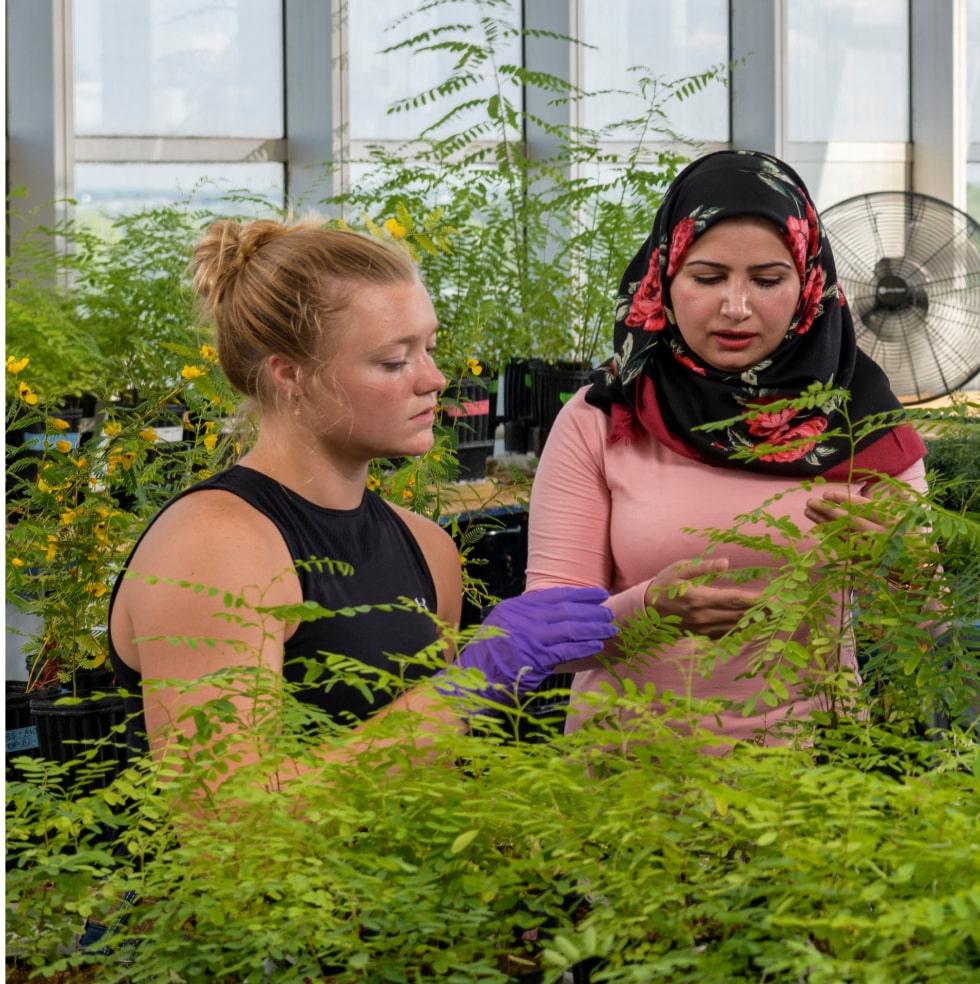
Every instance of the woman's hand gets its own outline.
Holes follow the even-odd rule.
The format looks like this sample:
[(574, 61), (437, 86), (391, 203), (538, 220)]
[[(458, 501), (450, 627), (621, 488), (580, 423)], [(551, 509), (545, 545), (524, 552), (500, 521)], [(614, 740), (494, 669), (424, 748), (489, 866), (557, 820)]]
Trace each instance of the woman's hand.
[[(890, 545), (890, 540), (881, 537), (893, 538), (902, 525), (898, 511), (903, 508), (903, 499), (899, 496), (872, 499), (852, 493), (842, 488), (827, 489), (821, 496), (807, 500), (804, 514), (818, 526), (847, 518), (854, 541), (866, 558), (873, 558)], [(938, 544), (930, 541), (925, 530), (904, 530), (901, 535), (903, 541), (901, 554), (887, 572), (886, 579), (894, 586), (907, 588), (923, 577), (929, 579), (935, 574), (938, 564)]]
[(679, 617), (681, 630), (718, 639), (732, 629), (750, 608), (760, 601), (762, 594), (739, 587), (720, 587), (710, 583), (695, 583), (695, 579), (701, 579), (726, 572), (730, 566), (726, 558), (697, 562), (690, 560), (679, 561), (663, 569), (653, 578), (646, 592), (646, 605), (655, 609), (663, 617)]
[(854, 532), (864, 534), (879, 534), (889, 532), (894, 526), (894, 522), (888, 523), (881, 513), (882, 502), (853, 493), (845, 488), (829, 488), (820, 496), (808, 499), (804, 512), (805, 516), (817, 525), (826, 524), (846, 518), (850, 518), (850, 526)]

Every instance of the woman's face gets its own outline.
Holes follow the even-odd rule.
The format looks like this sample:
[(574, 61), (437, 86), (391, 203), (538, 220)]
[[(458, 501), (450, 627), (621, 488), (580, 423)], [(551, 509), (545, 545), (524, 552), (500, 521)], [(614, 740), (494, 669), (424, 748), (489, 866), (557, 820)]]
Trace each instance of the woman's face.
[(329, 394), (326, 400), (319, 400), (322, 413), (317, 437), (332, 453), (359, 463), (373, 458), (421, 455), (432, 447), (436, 403), (446, 381), (432, 361), (436, 342), (437, 319), (428, 292), (420, 282), (393, 285), (358, 287), (348, 306), (345, 317), (347, 327), (336, 340), (322, 377), (321, 390)]
[(690, 350), (715, 369), (738, 371), (754, 366), (774, 352), (784, 338), (797, 307), (801, 291), (800, 279), (787, 243), (775, 225), (760, 217), (740, 217), (720, 221), (692, 243), (670, 285), (672, 308), (680, 334)]

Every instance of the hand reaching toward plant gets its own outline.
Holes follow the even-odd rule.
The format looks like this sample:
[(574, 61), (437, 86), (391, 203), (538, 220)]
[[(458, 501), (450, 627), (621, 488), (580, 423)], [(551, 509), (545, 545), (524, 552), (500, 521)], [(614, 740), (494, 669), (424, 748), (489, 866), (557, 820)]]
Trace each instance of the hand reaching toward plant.
[(874, 499), (852, 493), (844, 488), (829, 488), (820, 496), (807, 499), (805, 515), (819, 526), (846, 519), (854, 542), (865, 557), (872, 558), (880, 555), (879, 551), (887, 549), (895, 536), (900, 534), (902, 550), (897, 558), (893, 555), (885, 578), (894, 585), (908, 587), (916, 578), (931, 577), (939, 567), (938, 545), (928, 539), (927, 530), (903, 528), (901, 513), (903, 502), (902, 496), (887, 496)]
[(436, 674), (437, 690), (448, 695), (470, 694), (499, 701), (504, 694), (521, 696), (535, 690), (559, 665), (600, 653), (605, 641), (616, 634), (612, 611), (601, 604), (609, 596), (605, 590), (597, 587), (567, 587), (561, 586), (534, 591), (499, 602), (482, 624), (503, 630), (505, 634), (476, 638), (464, 647), (457, 660), (457, 668), (480, 670), (486, 679), (484, 686), (464, 686), (449, 679), (454, 669), (443, 670)]
[(888, 533), (895, 526), (894, 520), (889, 523), (881, 512), (882, 502), (852, 492), (845, 488), (836, 487), (826, 489), (822, 494), (808, 499), (805, 508), (805, 516), (817, 525), (830, 523), (846, 517), (850, 519), (851, 528), (855, 533), (872, 534)]
[(647, 589), (645, 600), (647, 606), (655, 609), (663, 617), (678, 617), (682, 630), (718, 639), (734, 627), (748, 610), (762, 598), (762, 593), (731, 586), (720, 587), (708, 582), (714, 574), (722, 574), (728, 570), (729, 562), (724, 558), (700, 561), (682, 560), (665, 567), (653, 578)]

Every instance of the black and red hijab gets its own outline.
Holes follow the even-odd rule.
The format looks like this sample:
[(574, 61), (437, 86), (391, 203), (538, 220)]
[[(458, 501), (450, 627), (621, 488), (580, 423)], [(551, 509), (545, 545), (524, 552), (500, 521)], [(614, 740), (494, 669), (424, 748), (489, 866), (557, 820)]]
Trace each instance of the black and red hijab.
[[(857, 347), (851, 313), (838, 283), (833, 255), (804, 182), (788, 165), (768, 155), (751, 151), (723, 151), (707, 155), (688, 165), (668, 188), (654, 221), (652, 232), (625, 272), (621, 282), (614, 329), (615, 355), (595, 372), (586, 400), (612, 414), (612, 440), (630, 442), (645, 430), (680, 454), (711, 464), (800, 477), (820, 475), (839, 481), (854, 471), (898, 474), (926, 453), (916, 432), (901, 420), (901, 406), (881, 369)], [(686, 346), (673, 318), (669, 284), (691, 244), (717, 222), (739, 216), (761, 216), (771, 221), (785, 236), (801, 279), (801, 297), (780, 347), (758, 365), (736, 372), (719, 370), (702, 361)], [(830, 400), (808, 409), (782, 407), (766, 413), (765, 405), (797, 397), (816, 382), (849, 392), (848, 401)], [(733, 455), (761, 444), (774, 450), (747, 458)], [(882, 422), (854, 444), (853, 438), (867, 421)], [(739, 418), (721, 430), (697, 430), (697, 426)]]

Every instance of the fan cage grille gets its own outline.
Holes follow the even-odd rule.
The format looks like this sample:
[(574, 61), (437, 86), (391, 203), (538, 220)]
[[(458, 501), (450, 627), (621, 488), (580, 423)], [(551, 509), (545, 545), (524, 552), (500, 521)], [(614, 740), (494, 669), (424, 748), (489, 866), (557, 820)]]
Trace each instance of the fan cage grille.
[(941, 199), (910, 192), (876, 192), (849, 198), (824, 210), (821, 219), (835, 256), (838, 278), (853, 315), (858, 345), (888, 376), (893, 390), (905, 404), (925, 403), (965, 387), (980, 371), (980, 226), (969, 215)]

